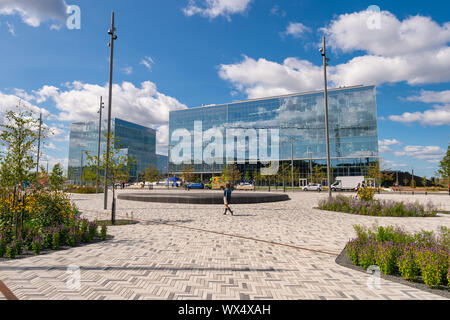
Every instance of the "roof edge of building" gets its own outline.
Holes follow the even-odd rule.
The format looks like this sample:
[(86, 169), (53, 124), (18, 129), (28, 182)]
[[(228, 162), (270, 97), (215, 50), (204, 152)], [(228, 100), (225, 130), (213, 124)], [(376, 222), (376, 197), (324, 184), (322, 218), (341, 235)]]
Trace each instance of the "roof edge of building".
[[(225, 103), (208, 105), (188, 108), (187, 109), (177, 110), (170, 111), (170, 113), (184, 111), (188, 110), (205, 108), (214, 107), (225, 105), (230, 105), (240, 103), (258, 101), (281, 98), (296, 96), (302, 95), (315, 94), (324, 92), (324, 90), (316, 90), (314, 91), (300, 92), (282, 95), (265, 97), (252, 99), (234, 101), (230, 103)], [(328, 89), (328, 92), (360, 88), (367, 88), (372, 87), (376, 88), (376, 85), (364, 85), (360, 85), (350, 86)]]

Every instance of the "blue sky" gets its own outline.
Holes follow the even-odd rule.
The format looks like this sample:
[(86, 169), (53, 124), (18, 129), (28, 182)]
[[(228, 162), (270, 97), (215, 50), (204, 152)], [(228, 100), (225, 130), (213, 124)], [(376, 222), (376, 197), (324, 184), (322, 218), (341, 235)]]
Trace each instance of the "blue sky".
[[(45, 157), (52, 165), (57, 162), (67, 163), (68, 149), (68, 129), (71, 122), (95, 118), (100, 94), (106, 96), (109, 51), (107, 34), (112, 9), (116, 12), (117, 35), (114, 82), (114, 115), (158, 129), (158, 151), (166, 154), (168, 112), (176, 109), (293, 92), (314, 90), (322, 88), (321, 59), (318, 48), (324, 32), (329, 40), (330, 72), (330, 86), (376, 84), (378, 88), (378, 104), (380, 151), (386, 167), (406, 171), (413, 169), (420, 175), (433, 176), (450, 140), (450, 18), (450, 3), (442, 1), (339, 1), (205, 0), (129, 1), (107, 0), (0, 0), (0, 108), (2, 112), (21, 99), (35, 108), (44, 111), (45, 122), (56, 134), (46, 142)], [(78, 5), (81, 10), (81, 30), (68, 30), (66, 23), (66, 5)], [(378, 6), (381, 12), (367, 11), (370, 5)]]

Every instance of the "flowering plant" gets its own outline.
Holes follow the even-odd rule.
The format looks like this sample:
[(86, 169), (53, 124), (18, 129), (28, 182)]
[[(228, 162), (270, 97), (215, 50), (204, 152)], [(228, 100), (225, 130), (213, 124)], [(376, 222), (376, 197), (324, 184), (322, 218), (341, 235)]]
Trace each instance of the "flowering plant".
[(347, 244), (346, 251), (353, 264), (358, 265), (366, 269), (372, 265), (377, 265), (384, 274), (396, 275), (398, 274), (410, 281), (416, 281), (420, 279), (427, 285), (432, 288), (436, 288), (444, 285), (450, 285), (450, 265), (449, 267), (450, 254), (448, 244), (448, 228), (442, 228), (441, 233), (439, 237), (432, 232), (423, 231), (415, 234), (410, 234), (399, 228), (389, 227), (376, 227), (369, 229), (359, 226), (354, 226), (355, 230), (357, 234), (357, 238), (352, 240)]

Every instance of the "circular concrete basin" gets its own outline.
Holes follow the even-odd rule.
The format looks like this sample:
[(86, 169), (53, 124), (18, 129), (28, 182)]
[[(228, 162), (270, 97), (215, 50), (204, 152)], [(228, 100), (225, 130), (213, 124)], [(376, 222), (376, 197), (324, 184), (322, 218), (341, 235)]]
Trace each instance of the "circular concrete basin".
[[(179, 193), (169, 192), (165, 193), (161, 192), (156, 192), (154, 193), (150, 192), (148, 193), (139, 193), (119, 194), (118, 199), (123, 200), (144, 202), (167, 203), (190, 204), (203, 204), (216, 205), (223, 204), (223, 192), (193, 192)], [(290, 199), (287, 194), (261, 193), (236, 193), (235, 191), (232, 195), (231, 204), (250, 204), (267, 203), (289, 201)]]

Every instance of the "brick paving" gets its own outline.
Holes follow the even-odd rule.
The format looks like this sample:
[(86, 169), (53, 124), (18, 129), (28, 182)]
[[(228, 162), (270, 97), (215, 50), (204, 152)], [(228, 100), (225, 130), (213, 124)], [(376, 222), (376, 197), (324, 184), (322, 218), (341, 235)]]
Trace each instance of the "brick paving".
[[(246, 300), (297, 299), (387, 300), (412, 299), (428, 300), (444, 298), (402, 284), (381, 280), (381, 289), (372, 289), (366, 284), (370, 276), (336, 265), (335, 259), (350, 238), (354, 237), (353, 225), (398, 225), (409, 231), (438, 230), (441, 225), (450, 226), (450, 215), (443, 215), (436, 218), (386, 218), (366, 217), (316, 210), (317, 202), (327, 195), (314, 193), (291, 193), (292, 201), (262, 205), (233, 205), (236, 216), (223, 216), (222, 206), (165, 204), (118, 201), (117, 218), (133, 218), (141, 220), (140, 224), (109, 228), (109, 233), (115, 237), (109, 241), (19, 260), (0, 262), (0, 278), (19, 299), (214, 299)], [(103, 206), (103, 195), (73, 195), (73, 199), (86, 217), (104, 219), (109, 216), (108, 211), (101, 210)], [(426, 203), (430, 200), (444, 210), (450, 210), (450, 197), (441, 195), (421, 196), (391, 195), (381, 195), (382, 198), (391, 198)], [(71, 276), (66, 269), (73, 265), (80, 267), (81, 281), (79, 290), (70, 288), (66, 283)]]

